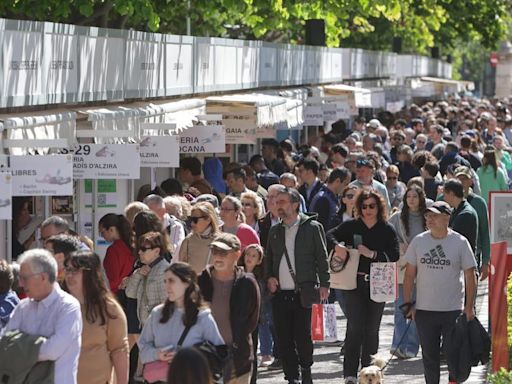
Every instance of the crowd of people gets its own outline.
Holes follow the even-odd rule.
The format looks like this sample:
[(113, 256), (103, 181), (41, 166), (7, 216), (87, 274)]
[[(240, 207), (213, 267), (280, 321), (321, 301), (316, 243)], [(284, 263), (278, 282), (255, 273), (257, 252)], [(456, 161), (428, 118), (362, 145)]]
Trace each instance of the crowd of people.
[[(99, 233), (110, 244), (102, 261), (94, 251), (94, 243), (71, 230), (68, 221), (56, 215), (36, 224), (28, 212), (29, 199), (14, 198), (12, 264), (0, 260), (0, 345), (8, 346), (12, 337), (26, 337), (18, 364), (20, 372), (36, 375), (46, 368), (46, 375), (32, 382), (64, 384), (159, 382), (190, 384), (221, 382), (232, 384), (257, 383), (258, 368), (282, 370), (286, 383), (313, 383), (314, 346), (311, 337), (311, 306), (319, 301), (338, 302), (347, 322), (341, 354), (345, 384), (356, 384), (359, 369), (370, 365), (379, 348), (379, 333), (385, 303), (374, 301), (370, 293), (371, 268), (374, 263), (397, 262), (399, 274), (391, 355), (403, 360), (417, 356), (421, 347), (427, 384), (439, 383), (441, 345), (460, 314), (473, 321), (477, 283), (488, 277), (490, 256), (488, 217), (489, 192), (510, 190), (512, 171), (512, 106), (505, 103), (452, 97), (446, 101), (412, 105), (394, 115), (384, 111), (368, 121), (359, 116), (349, 125), (340, 119), (328, 131), (308, 136), (306, 145), (296, 146), (292, 140), (263, 139), (261, 153), (253, 156), (247, 164), (231, 163), (224, 165), (215, 157), (202, 163), (195, 157), (181, 159), (177, 177), (163, 181), (159, 187), (142, 186), (136, 200), (126, 206), (123, 214), (109, 213), (99, 220)], [(359, 257), (352, 290), (339, 283), (336, 274), (343, 270), (354, 253)], [(10, 351), (1, 347), (0, 360)], [(38, 360), (50, 362), (45, 366), (37, 365)], [(40, 239), (33, 235), (39, 226)]]

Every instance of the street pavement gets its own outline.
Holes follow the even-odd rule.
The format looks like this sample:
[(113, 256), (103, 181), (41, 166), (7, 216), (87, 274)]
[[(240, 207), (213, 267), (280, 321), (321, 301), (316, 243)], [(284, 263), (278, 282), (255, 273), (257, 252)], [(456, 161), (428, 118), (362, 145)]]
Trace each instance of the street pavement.
[[(343, 358), (339, 356), (340, 347), (331, 343), (316, 343), (314, 351), (313, 379), (315, 384), (343, 383)], [(405, 360), (400, 360), (394, 357), (385, 370), (385, 384), (418, 384), (425, 383), (420, 348), (420, 352), (416, 358)], [(394, 319), (393, 314), (393, 306), (391, 303), (386, 305), (381, 325), (379, 355), (387, 360), (392, 356), (389, 352), (392, 340)], [(477, 300), (477, 316), (484, 327), (488, 328), (488, 285), (486, 281), (484, 285), (480, 283)], [(261, 367), (258, 372), (258, 384), (272, 384), (285, 383), (282, 371), (271, 371)], [(473, 367), (470, 378), (465, 382), (469, 384), (481, 384), (486, 383), (487, 370), (486, 366)], [(346, 327), (346, 320), (338, 306), (338, 339), (343, 339)], [(441, 364), (441, 384), (448, 384), (448, 375), (446, 363)]]

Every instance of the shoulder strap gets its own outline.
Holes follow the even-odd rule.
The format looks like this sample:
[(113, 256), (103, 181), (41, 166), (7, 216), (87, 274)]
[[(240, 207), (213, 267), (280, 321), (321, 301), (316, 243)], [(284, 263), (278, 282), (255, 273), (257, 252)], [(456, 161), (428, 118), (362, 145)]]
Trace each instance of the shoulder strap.
[(297, 280), (295, 273), (292, 267), (288, 252), (287, 249), (286, 244), (285, 242), (284, 251), (284, 252), (286, 260), (289, 270), (291, 276), (295, 284), (295, 291), (298, 291)]
[(181, 347), (185, 339), (191, 328), (191, 326), (186, 326), (182, 333), (178, 342), (177, 347)]

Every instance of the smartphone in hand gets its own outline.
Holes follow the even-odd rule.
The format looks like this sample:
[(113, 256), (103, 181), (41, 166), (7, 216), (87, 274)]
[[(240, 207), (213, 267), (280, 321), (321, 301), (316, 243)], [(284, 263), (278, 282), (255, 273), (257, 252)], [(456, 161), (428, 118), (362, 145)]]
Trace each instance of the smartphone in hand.
[(361, 246), (363, 242), (362, 239), (362, 235), (358, 234), (354, 234), (353, 237), (353, 245), (354, 249), (357, 249), (360, 244)]

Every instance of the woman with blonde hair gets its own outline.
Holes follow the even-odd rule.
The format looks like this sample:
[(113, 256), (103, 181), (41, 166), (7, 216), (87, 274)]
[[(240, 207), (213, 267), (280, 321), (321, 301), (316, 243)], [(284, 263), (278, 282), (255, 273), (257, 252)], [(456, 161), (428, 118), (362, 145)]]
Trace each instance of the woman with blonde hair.
[(263, 216), (262, 213), (261, 208), (258, 202), (259, 197), (255, 192), (251, 191), (247, 191), (242, 193), (240, 198), (242, 206), (242, 210), (245, 216), (245, 223), (253, 228), (257, 232), (259, 232), (258, 220)]
[(210, 251), (209, 247), (214, 238), (219, 232), (219, 224), (217, 214), (212, 204), (205, 202), (201, 202), (195, 204), (192, 208), (190, 216), (188, 218), (192, 231), (182, 242), (179, 253), (179, 260), (190, 264), (193, 270), (197, 273), (201, 273), (206, 266), (208, 262)]

